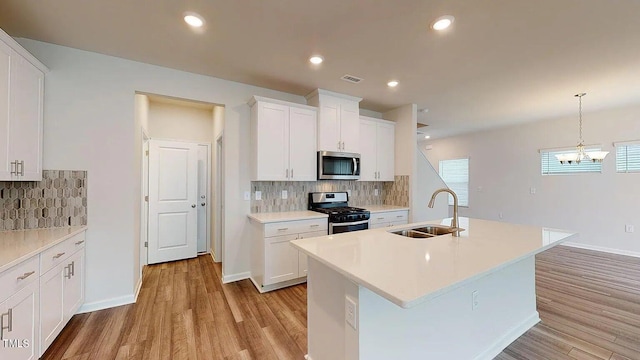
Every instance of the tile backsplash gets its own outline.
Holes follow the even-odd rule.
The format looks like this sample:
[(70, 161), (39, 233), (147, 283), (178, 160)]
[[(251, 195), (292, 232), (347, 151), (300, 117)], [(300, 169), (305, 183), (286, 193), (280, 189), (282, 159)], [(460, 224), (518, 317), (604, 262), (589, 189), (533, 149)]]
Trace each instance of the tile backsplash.
[(0, 182), (0, 230), (15, 230), (82, 225), (87, 225), (87, 171), (53, 170), (43, 170), (43, 180), (38, 182), (19, 181), (13, 182)]
[[(396, 176), (394, 182), (376, 182), (356, 181), (324, 180), (304, 182), (279, 182), (265, 181), (251, 182), (251, 190), (252, 194), (251, 207), (251, 213), (307, 210), (308, 205), (308, 193), (324, 191), (345, 191), (350, 190), (349, 205), (354, 206), (379, 205), (385, 204), (390, 205), (408, 206), (408, 176)], [(262, 200), (255, 200), (255, 191), (262, 191)], [(287, 191), (287, 199), (281, 199), (283, 189)], [(374, 195), (377, 188), (378, 196)]]

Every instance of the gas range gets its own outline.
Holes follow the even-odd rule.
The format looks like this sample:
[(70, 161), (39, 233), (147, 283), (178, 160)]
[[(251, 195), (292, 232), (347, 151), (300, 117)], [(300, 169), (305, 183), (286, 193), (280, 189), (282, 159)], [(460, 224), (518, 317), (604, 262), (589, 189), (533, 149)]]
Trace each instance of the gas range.
[(309, 201), (308, 206), (309, 210), (325, 213), (329, 215), (329, 234), (368, 229), (368, 221), (370, 217), (370, 212), (365, 209), (348, 206), (348, 192), (315, 192), (309, 194)]

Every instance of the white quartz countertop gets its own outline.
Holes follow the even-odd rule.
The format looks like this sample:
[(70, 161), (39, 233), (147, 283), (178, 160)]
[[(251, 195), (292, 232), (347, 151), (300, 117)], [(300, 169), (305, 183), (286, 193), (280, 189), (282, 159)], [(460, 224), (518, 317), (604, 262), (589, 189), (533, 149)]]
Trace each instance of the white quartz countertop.
[(449, 219), (397, 226), (389, 228), (358, 231), (291, 241), (294, 247), (358, 284), (367, 288), (403, 308), (409, 308), (461, 286), (572, 238), (577, 237), (576, 233), (560, 230), (476, 219), (460, 218), (460, 227), (467, 229), (458, 238), (446, 235), (423, 239), (415, 239), (389, 233), (388, 231), (400, 230), (423, 224), (451, 224)]
[(293, 211), (291, 212), (279, 212), (257, 213), (252, 213), (248, 215), (249, 218), (263, 224), (276, 222), (291, 221), (313, 219), (329, 218), (327, 214), (311, 211)]
[(392, 205), (365, 205), (361, 207), (364, 208), (372, 213), (386, 212), (393, 211), (408, 211), (409, 209), (408, 207), (404, 207)]
[(0, 232), (0, 272), (5, 270), (57, 244), (76, 234), (86, 230), (87, 226), (72, 226), (70, 227), (64, 227), (24, 230), (6, 231)]

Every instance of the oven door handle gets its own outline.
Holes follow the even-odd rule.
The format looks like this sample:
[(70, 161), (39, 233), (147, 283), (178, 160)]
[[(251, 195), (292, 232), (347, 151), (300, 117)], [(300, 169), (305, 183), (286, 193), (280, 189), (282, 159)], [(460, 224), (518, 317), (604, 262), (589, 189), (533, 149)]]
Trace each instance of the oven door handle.
[(369, 220), (359, 220), (359, 221), (344, 223), (346, 222), (338, 223), (332, 223), (332, 224), (334, 227), (339, 226), (344, 226), (359, 225), (364, 224), (369, 222)]

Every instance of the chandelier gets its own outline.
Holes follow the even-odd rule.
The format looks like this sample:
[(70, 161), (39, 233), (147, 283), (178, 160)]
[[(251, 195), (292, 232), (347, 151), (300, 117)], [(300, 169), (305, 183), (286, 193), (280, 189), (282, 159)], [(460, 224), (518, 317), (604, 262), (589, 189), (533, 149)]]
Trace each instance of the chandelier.
[(582, 132), (582, 97), (586, 95), (586, 93), (579, 93), (574, 96), (579, 98), (579, 142), (576, 148), (576, 152), (560, 154), (555, 155), (558, 161), (562, 164), (570, 164), (574, 163), (579, 164), (583, 160), (590, 160), (593, 162), (602, 162), (608, 153), (608, 151), (585, 151), (585, 149)]

